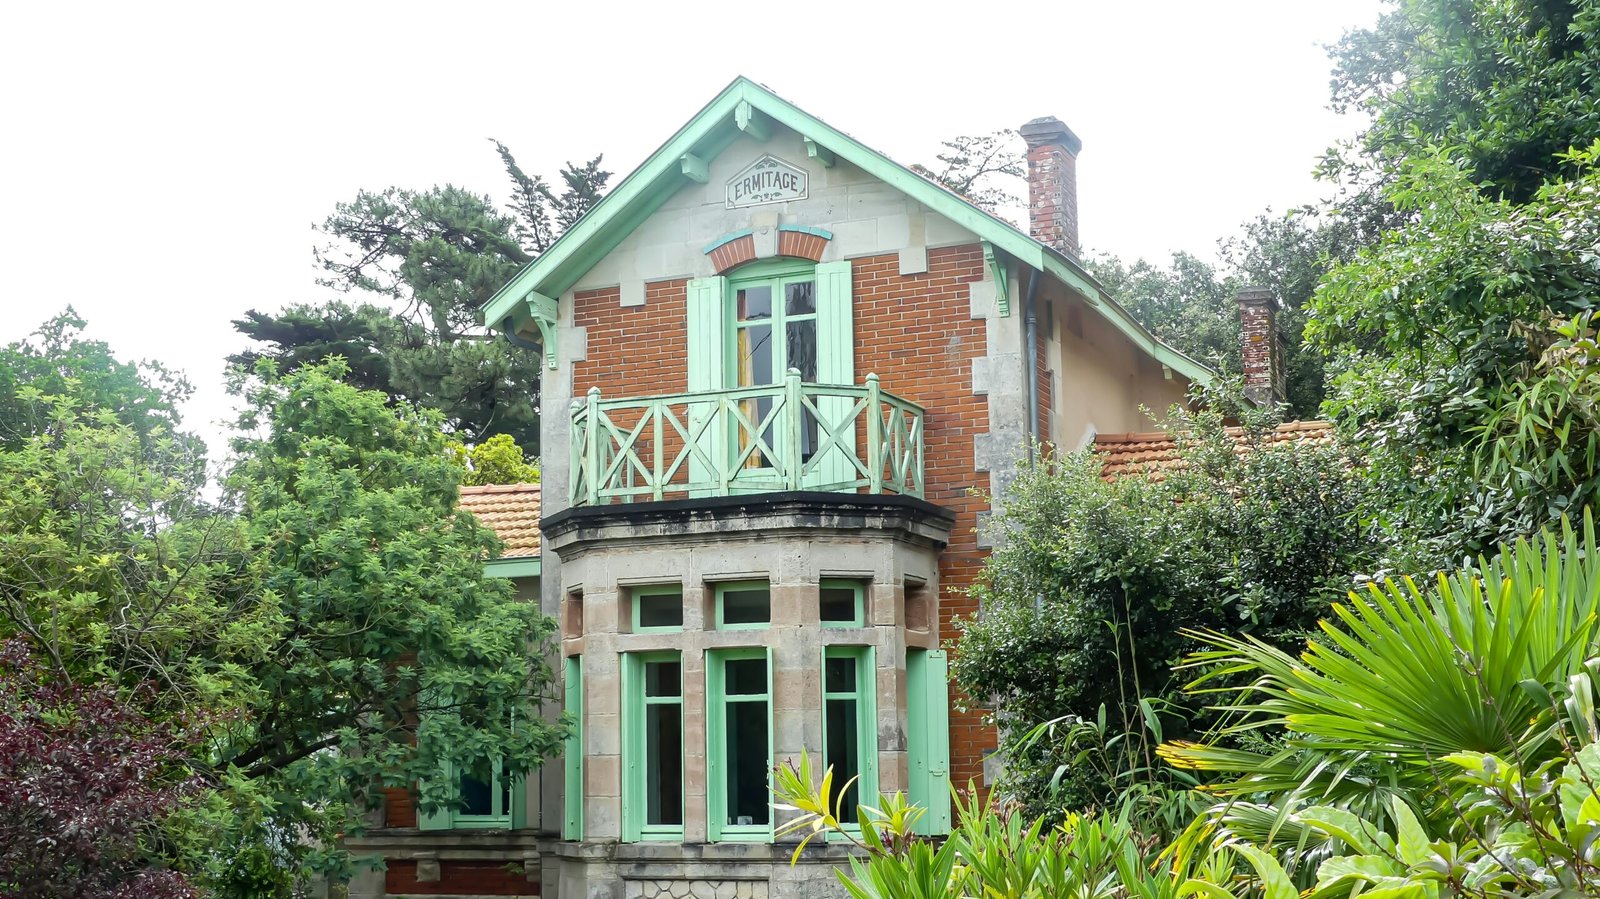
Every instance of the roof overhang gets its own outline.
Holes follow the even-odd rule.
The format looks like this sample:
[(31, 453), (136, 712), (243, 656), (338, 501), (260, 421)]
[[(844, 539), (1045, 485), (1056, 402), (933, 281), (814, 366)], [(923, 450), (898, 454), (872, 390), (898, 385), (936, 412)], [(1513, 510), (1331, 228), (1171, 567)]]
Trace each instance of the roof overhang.
[(1217, 374), (1212, 369), (1161, 342), (1112, 299), (1078, 262), (1039, 242), (1016, 227), (814, 117), (746, 77), (737, 78), (553, 244), (489, 299), (484, 308), (485, 321), (514, 335), (542, 333), (547, 344), (553, 337), (556, 301), (683, 186), (704, 181), (707, 164), (745, 134), (764, 141), (774, 122), (800, 135), (813, 157), (845, 160), (978, 237), (1001, 267), (1007, 260), (1053, 277), (1075, 292), (1144, 351), (1192, 382), (1207, 383)]

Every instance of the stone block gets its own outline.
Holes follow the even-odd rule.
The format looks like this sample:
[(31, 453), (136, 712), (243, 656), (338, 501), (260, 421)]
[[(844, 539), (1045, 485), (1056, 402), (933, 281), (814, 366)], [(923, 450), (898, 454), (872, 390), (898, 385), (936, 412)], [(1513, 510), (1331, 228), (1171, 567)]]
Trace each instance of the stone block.
[(624, 280), (620, 286), (620, 306), (625, 307), (636, 307), (645, 305), (645, 285), (644, 280)]
[(898, 255), (899, 271), (902, 276), (928, 272), (927, 247), (919, 245), (906, 247), (900, 250)]
[(969, 314), (972, 319), (987, 319), (998, 314), (996, 282), (989, 280), (973, 281), (968, 284)]
[(438, 883), (441, 877), (440, 861), (435, 856), (418, 854), (416, 858), (416, 880), (420, 883)]

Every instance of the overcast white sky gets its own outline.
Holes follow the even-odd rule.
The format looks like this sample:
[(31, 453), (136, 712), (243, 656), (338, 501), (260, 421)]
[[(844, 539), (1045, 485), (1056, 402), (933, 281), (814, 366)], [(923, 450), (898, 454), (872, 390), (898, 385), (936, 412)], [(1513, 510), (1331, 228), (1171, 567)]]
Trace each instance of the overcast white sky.
[(1319, 151), (1357, 127), (1327, 111), (1329, 63), (1322, 45), (1376, 18), (1380, 0), (1150, 0), (1146, 2), (804, 3), (616, 2), (324, 3), (8, 3), (0, 13), (0, 248), (7, 271), (0, 299), (0, 343), (19, 339), (69, 303), (124, 357), (155, 358), (187, 372), (200, 391), (188, 412), (190, 424), (209, 433), (229, 407), (220, 385), (224, 356), (243, 345), (229, 323), (246, 310), (318, 299), (310, 260), (311, 225), (359, 189), (455, 183), (504, 200), (506, 183), (487, 137), (507, 142), (525, 169), (553, 176), (560, 163), (604, 152), (615, 183), (738, 73), (746, 75), (902, 162), (931, 161), (942, 138), (1015, 126), (1037, 115), (1059, 116), (1085, 141), (1079, 164), (1081, 231), (1085, 247), (1126, 257), (1162, 258), (1175, 249), (1211, 253), (1217, 240), (1269, 205), (1282, 210), (1325, 192), (1309, 175)]

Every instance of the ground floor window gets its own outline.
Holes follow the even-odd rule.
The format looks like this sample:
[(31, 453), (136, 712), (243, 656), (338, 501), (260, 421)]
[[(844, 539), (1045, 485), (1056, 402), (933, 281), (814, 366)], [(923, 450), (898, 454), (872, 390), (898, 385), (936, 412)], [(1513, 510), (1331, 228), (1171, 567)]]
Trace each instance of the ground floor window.
[(629, 653), (624, 656), (623, 676), (625, 780), (623, 802), (624, 839), (682, 839), (684, 819), (684, 749), (682, 661), (680, 652), (660, 653)]
[(453, 786), (456, 799), (455, 804), (418, 816), (418, 827), (423, 830), (511, 828), (521, 826), (523, 793), (521, 779), (508, 775), (499, 759), (477, 759), (467, 764), (445, 764), (440, 778)]
[(766, 648), (713, 650), (707, 653), (707, 735), (709, 831), (712, 840), (765, 839), (772, 835), (772, 818), (769, 773), (772, 767), (772, 689), (770, 655)]
[(841, 821), (852, 827), (857, 826), (857, 808), (863, 801), (873, 804), (877, 798), (875, 678), (872, 647), (831, 646), (824, 649), (822, 677), (823, 691), (823, 764), (832, 769), (830, 806), (839, 810)]

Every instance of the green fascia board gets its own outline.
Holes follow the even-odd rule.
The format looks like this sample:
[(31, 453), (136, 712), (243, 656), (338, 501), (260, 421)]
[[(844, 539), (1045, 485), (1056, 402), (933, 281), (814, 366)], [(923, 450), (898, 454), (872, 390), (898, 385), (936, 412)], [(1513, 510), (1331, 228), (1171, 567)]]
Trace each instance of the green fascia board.
[(980, 208), (807, 113), (743, 75), (731, 83), (544, 253), (492, 296), (485, 307), (485, 321), (497, 322), (514, 313), (519, 300), (531, 291), (558, 298), (688, 181), (681, 171), (681, 157), (688, 152), (709, 162), (740, 136), (733, 114), (742, 103), (832, 152), (1025, 265), (1055, 277), (1080, 294), (1140, 348), (1192, 381), (1206, 383), (1216, 372), (1159, 341), (1108, 296), (1105, 291), (1078, 262), (1037, 241), (1008, 222)]
[(484, 573), (486, 577), (518, 578), (523, 577), (537, 577), (541, 575), (542, 561), (539, 557), (496, 558), (485, 563)]

